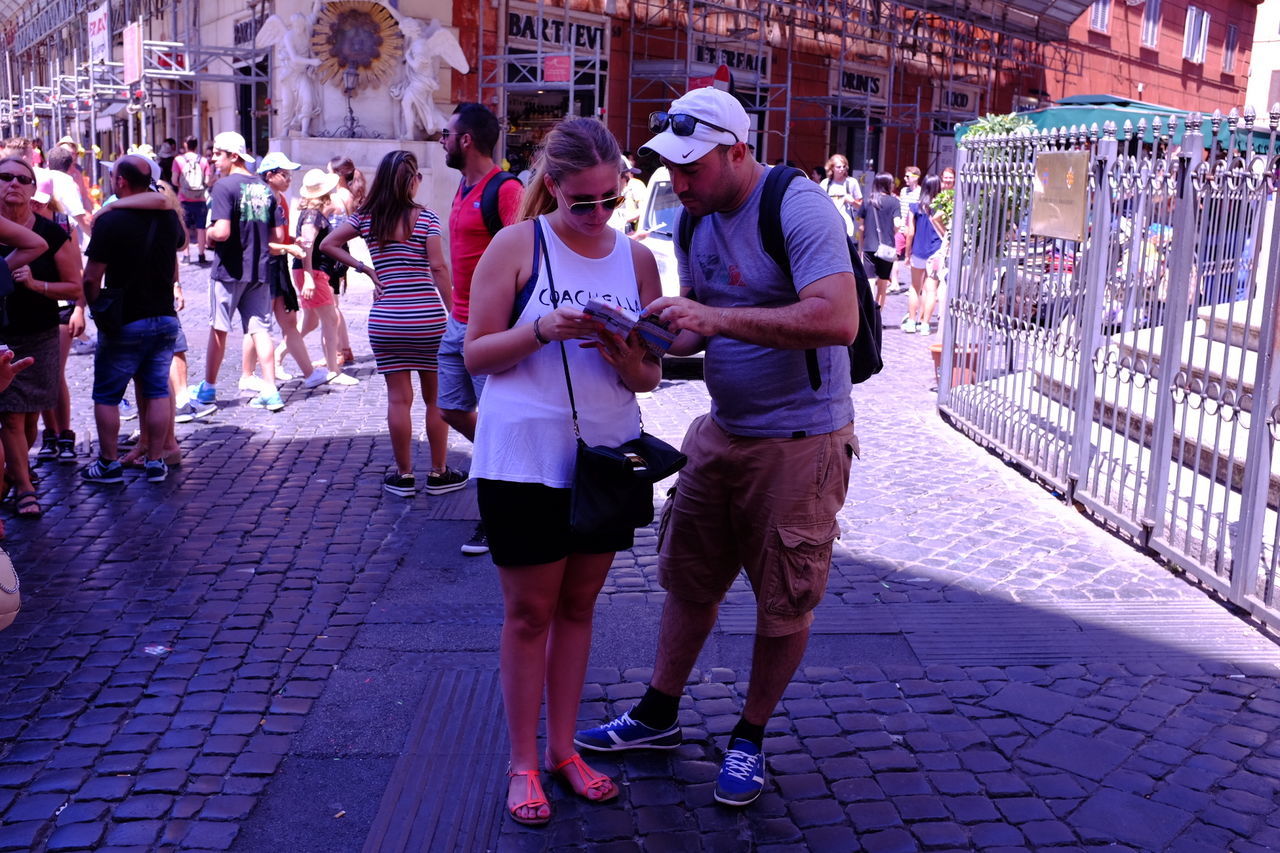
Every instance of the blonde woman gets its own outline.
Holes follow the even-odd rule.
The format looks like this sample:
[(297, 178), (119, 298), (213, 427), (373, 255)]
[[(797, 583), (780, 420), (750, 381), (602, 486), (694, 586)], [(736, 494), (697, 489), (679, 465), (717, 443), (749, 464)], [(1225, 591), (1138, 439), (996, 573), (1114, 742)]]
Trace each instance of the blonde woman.
[(833, 154), (826, 163), (826, 177), (820, 184), (839, 212), (846, 227), (846, 234), (851, 237), (854, 233), (854, 215), (862, 201), (863, 195), (857, 180), (850, 175), (850, 166), (847, 158), (840, 154)]
[(324, 211), (331, 205), (331, 195), (341, 181), (337, 174), (311, 169), (304, 175), (299, 194), (299, 209), (294, 246), (298, 248), (293, 261), (293, 276), (302, 311), (300, 334), (304, 337), (319, 326), (329, 384), (344, 386), (359, 384), (356, 378), (342, 372), (340, 357), (340, 315), (332, 283), (334, 260), (318, 249), (333, 227)]
[(559, 777), (579, 796), (595, 803), (613, 799), (619, 793), (611, 778), (585, 764), (572, 741), (590, 648), (594, 605), (616, 551), (632, 547), (632, 536), (586, 535), (569, 530), (569, 495), (575, 460), (575, 426), (568, 399), (563, 355), (571, 373), (582, 436), (588, 443), (614, 445), (637, 437), (640, 429), (636, 393), (652, 390), (660, 380), (660, 366), (633, 334), (627, 341), (605, 332), (581, 310), (589, 294), (637, 312), (662, 294), (652, 252), (608, 225), (612, 211), (622, 203), (619, 144), (599, 120), (581, 118), (562, 121), (548, 134), (522, 205), (522, 220), (497, 233), (474, 272), (464, 354), (469, 372), (489, 375), (479, 410), (472, 469), (481, 514), (503, 591), (504, 617), (500, 645), (500, 671), (511, 751), (506, 811), (518, 823), (541, 826), (552, 814), (541, 781), (537, 743), (539, 712), (545, 693), (547, 742), (542, 767)]

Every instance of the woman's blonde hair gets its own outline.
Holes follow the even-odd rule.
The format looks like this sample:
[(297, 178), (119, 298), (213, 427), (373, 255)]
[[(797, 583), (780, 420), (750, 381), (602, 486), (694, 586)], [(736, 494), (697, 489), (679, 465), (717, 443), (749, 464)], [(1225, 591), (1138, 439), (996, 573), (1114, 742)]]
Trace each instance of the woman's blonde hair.
[(847, 175), (850, 170), (849, 163), (846, 157), (841, 154), (833, 154), (828, 160), (825, 165), (826, 174), (828, 179), (834, 178), (834, 168), (838, 165), (844, 165)]
[(557, 209), (556, 196), (548, 190), (543, 180), (544, 175), (550, 176), (553, 181), (558, 183), (566, 177), (604, 163), (617, 164), (621, 162), (620, 146), (615, 138), (601, 122), (594, 118), (569, 118), (560, 122), (548, 133), (536, 158), (529, 183), (524, 192), (520, 215), (520, 220), (531, 219)]

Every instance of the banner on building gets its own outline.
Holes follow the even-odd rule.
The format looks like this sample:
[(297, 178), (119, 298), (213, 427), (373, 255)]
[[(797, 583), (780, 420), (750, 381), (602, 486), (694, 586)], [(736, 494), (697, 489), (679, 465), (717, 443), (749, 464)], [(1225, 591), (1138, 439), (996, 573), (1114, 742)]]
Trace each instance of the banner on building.
[(982, 87), (968, 84), (950, 83), (940, 83), (933, 88), (933, 111), (939, 113), (946, 113), (954, 116), (975, 117), (979, 115), (982, 92)]
[(744, 43), (704, 42), (696, 40), (709, 38), (707, 34), (695, 33), (693, 60), (691, 70), (703, 73), (694, 75), (712, 77), (720, 66), (727, 68), (737, 82), (751, 84), (765, 83), (768, 79), (769, 47)]
[(143, 63), (142, 36), (141, 23), (135, 22), (127, 25), (123, 32), (123, 81), (127, 86), (139, 82), (142, 78)]
[(511, 2), (507, 15), (506, 38), (508, 47), (532, 50), (566, 49), (576, 54), (604, 54), (607, 18), (576, 13), (565, 14), (563, 10), (551, 8), (540, 9)]
[(878, 105), (887, 104), (889, 95), (889, 78), (887, 69), (862, 66), (833, 67), (832, 72), (833, 79), (832, 89), (856, 101), (862, 101)]
[(89, 58), (90, 64), (100, 64), (110, 61), (109, 3), (105, 2), (99, 6), (91, 9), (87, 13), (87, 23), (89, 46)]
[(544, 56), (543, 63), (543, 81), (547, 83), (567, 83), (571, 81), (572, 73), (571, 57), (565, 55)]

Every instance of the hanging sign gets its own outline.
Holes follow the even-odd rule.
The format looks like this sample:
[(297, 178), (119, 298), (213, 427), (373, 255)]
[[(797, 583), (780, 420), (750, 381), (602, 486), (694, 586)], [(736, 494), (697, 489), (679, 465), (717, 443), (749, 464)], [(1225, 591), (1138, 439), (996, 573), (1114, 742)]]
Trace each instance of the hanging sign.
[(1088, 211), (1089, 153), (1081, 151), (1041, 153), (1035, 156), (1030, 225), (1030, 233), (1053, 238), (1080, 241), (1084, 240)]
[(572, 71), (571, 58), (567, 55), (544, 56), (543, 63), (543, 81), (547, 83), (566, 83), (571, 81)]
[(887, 104), (889, 92), (888, 70), (881, 68), (854, 66), (854, 67), (834, 67), (832, 73), (833, 79), (832, 88), (844, 94), (852, 96), (856, 99), (878, 104)]
[(125, 27), (123, 33), (123, 81), (127, 86), (142, 80), (142, 33), (140, 23), (134, 22)]
[(548, 8), (539, 13), (538, 7), (528, 7), (511, 3), (507, 14), (506, 25), (507, 46), (533, 50), (552, 48), (570, 49), (576, 53), (605, 53), (606, 20), (603, 16), (590, 16), (570, 14), (567, 18), (562, 10)]
[(89, 44), (89, 58), (90, 64), (100, 64), (110, 61), (109, 3), (105, 2), (99, 6), (91, 9), (87, 13), (87, 25)]

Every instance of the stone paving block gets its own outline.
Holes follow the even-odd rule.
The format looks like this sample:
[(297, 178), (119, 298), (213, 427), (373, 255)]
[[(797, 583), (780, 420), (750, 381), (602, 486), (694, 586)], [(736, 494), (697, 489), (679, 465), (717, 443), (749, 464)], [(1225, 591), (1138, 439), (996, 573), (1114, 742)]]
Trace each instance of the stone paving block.
[(183, 849), (204, 848), (211, 850), (225, 850), (230, 848), (238, 831), (238, 827), (234, 823), (202, 821), (192, 821), (182, 843)]
[(46, 843), (45, 849), (51, 851), (91, 850), (97, 849), (106, 831), (106, 825), (102, 822), (87, 822), (83, 823), (73, 823), (57, 828), (49, 837)]
[(1192, 815), (1186, 811), (1125, 792), (1102, 788), (1086, 800), (1072, 817), (1072, 825), (1092, 831), (1094, 840), (1113, 840), (1140, 846), (1147, 845), (1161, 847), (1171, 842), (1191, 820)]
[(0, 851), (30, 851), (36, 849), (37, 841), (45, 825), (43, 821), (28, 821), (24, 822), (6, 823), (0, 826)]
[(1075, 709), (1076, 701), (1050, 690), (1024, 683), (1012, 682), (1003, 687), (999, 691), (982, 702), (984, 706), (1045, 723), (1056, 723)]
[(869, 853), (915, 853), (919, 848), (916, 842), (905, 829), (890, 829), (883, 831), (860, 835), (859, 839), (864, 849)]
[(791, 803), (788, 810), (795, 825), (803, 830), (819, 826), (838, 824), (844, 822), (845, 815), (840, 805), (832, 799), (815, 799)]
[(999, 820), (999, 814), (991, 800), (984, 796), (974, 795), (950, 797), (944, 801), (957, 822), (968, 824)]
[(895, 807), (887, 801), (858, 802), (846, 807), (845, 812), (854, 827), (860, 835), (872, 831), (901, 825), (901, 820)]
[(1055, 730), (1034, 741), (1020, 752), (1022, 757), (1039, 763), (1069, 771), (1093, 780), (1100, 780), (1122, 763), (1128, 755), (1126, 750), (1101, 740), (1083, 737), (1069, 732)]
[(151, 845), (158, 837), (163, 829), (163, 822), (158, 820), (130, 820), (126, 822), (111, 824), (107, 831), (106, 840), (108, 844), (117, 845)]
[(68, 798), (62, 794), (52, 793), (37, 794), (31, 793), (18, 797), (5, 813), (3, 819), (5, 824), (32, 821), (40, 821), (49, 820), (55, 817), (57, 810), (67, 802)]

